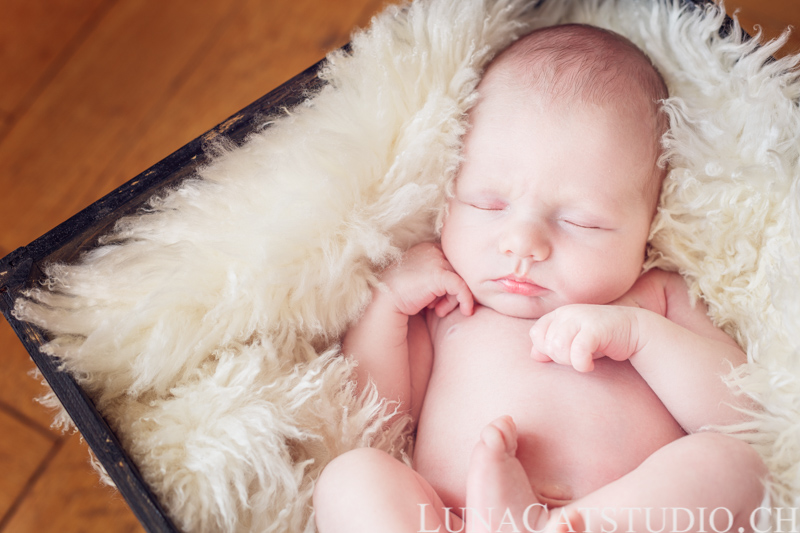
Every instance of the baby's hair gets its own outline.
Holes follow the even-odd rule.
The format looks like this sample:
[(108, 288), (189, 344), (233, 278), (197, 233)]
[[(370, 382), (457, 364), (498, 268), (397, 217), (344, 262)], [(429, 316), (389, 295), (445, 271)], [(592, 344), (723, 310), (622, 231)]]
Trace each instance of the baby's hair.
[(550, 98), (574, 98), (587, 103), (603, 104), (631, 88), (631, 81), (656, 106), (659, 101), (668, 97), (668, 91), (663, 79), (648, 57), (634, 44), (626, 38), (609, 30), (581, 24), (569, 24), (542, 28), (522, 37), (505, 50), (491, 63), (485, 75), (490, 77), (495, 69), (512, 75), (513, 81), (534, 87)]
[[(597, 105), (640, 106), (639, 112), (653, 120), (656, 158), (660, 151), (660, 140), (668, 127), (667, 117), (660, 109), (660, 103), (669, 96), (667, 87), (662, 77), (645, 53), (625, 37), (608, 30), (581, 24), (568, 24), (538, 29), (516, 41), (491, 62), (484, 76), (509, 87), (520, 87), (535, 91), (545, 105), (557, 102), (577, 102)], [(645, 185), (648, 196), (657, 199), (664, 173), (664, 168), (657, 168), (657, 176)]]

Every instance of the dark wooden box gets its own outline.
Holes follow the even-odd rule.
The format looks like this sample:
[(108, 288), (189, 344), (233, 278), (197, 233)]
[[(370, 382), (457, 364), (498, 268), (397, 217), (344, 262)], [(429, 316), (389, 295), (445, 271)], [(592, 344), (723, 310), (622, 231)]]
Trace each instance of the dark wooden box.
[(193, 175), (197, 168), (208, 161), (203, 149), (206, 142), (221, 135), (240, 144), (249, 133), (262, 125), (266, 116), (274, 115), (301, 102), (322, 84), (315, 75), (322, 63), (318, 63), (251, 104), (208, 132), (202, 135), (26, 246), (19, 248), (0, 260), (0, 309), (83, 436), (143, 526), (150, 532), (177, 532), (175, 527), (104, 419), (98, 412), (90, 399), (68, 373), (59, 371), (55, 359), (41, 352), (40, 348), (47, 340), (46, 333), (33, 325), (19, 321), (11, 315), (14, 302), (23, 290), (38, 283), (44, 278), (42, 267), (46, 263), (75, 261), (81, 253), (96, 246), (98, 238), (109, 231), (118, 219), (135, 212), (154, 194)]

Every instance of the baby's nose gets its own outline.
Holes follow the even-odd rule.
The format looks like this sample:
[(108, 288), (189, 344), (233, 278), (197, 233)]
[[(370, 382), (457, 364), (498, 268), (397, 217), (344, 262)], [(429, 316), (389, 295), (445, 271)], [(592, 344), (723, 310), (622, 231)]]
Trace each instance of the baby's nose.
[(500, 253), (513, 255), (523, 258), (531, 258), (537, 261), (542, 261), (549, 257), (551, 250), (551, 245), (546, 228), (541, 224), (531, 221), (515, 221), (508, 224), (500, 240)]

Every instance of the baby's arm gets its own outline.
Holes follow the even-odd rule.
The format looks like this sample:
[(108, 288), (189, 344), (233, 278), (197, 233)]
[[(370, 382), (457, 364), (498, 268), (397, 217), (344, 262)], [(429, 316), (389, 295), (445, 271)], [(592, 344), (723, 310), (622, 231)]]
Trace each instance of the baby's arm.
[(381, 276), (382, 287), (373, 290), (373, 299), (362, 316), (344, 335), (342, 350), (345, 355), (354, 357), (357, 361), (356, 375), (360, 391), (371, 380), (383, 398), (399, 402), (401, 412), (408, 412), (416, 420), (430, 372), (433, 354), (430, 337), (424, 319), (419, 313), (428, 307), (433, 307), (439, 316), (444, 316), (457, 307), (465, 314), (471, 314), (473, 310), (472, 296), (465, 282), (454, 271), (438, 246), (431, 243), (423, 243), (410, 249), (398, 263), (388, 268)]
[(629, 360), (687, 432), (693, 432), (705, 425), (732, 424), (744, 418), (734, 407), (752, 407), (745, 398), (734, 396), (721, 379), (731, 368), (746, 362), (746, 356), (734, 341), (712, 323), (702, 302), (691, 305), (685, 283), (679, 275), (660, 271), (651, 271), (642, 277), (626, 295), (610, 306), (577, 305), (565, 306), (541, 318), (531, 331), (534, 348), (532, 355), (539, 360), (554, 360), (563, 364), (570, 364), (583, 371), (591, 370), (593, 358), (606, 356), (616, 360)]

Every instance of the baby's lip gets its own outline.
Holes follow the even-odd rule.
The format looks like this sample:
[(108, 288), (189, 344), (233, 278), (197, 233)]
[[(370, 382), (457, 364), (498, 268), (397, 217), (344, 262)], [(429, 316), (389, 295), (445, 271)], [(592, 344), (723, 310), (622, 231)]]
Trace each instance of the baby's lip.
[(493, 280), (502, 287), (504, 291), (515, 294), (518, 294), (526, 296), (535, 296), (545, 291), (545, 288), (537, 284), (528, 278), (515, 275), (511, 275)]
[(507, 279), (513, 281), (524, 283), (535, 284), (530, 278), (524, 276), (520, 276), (512, 274), (499, 279)]

